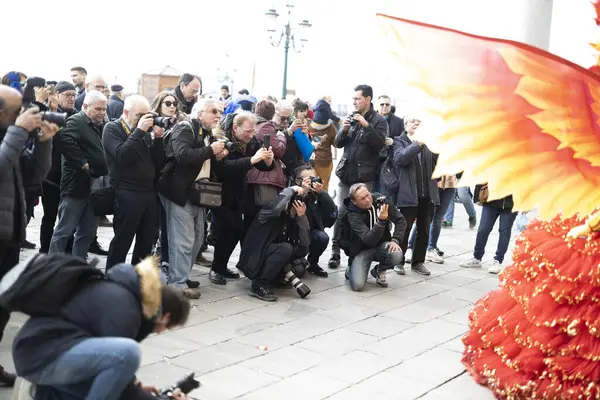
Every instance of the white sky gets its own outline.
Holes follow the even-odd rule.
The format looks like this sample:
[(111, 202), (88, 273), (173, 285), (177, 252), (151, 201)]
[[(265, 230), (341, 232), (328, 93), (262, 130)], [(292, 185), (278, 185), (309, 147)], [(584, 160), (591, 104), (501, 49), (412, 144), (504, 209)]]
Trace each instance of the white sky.
[[(285, 0), (230, 0), (226, 2), (189, 0), (103, 0), (99, 10), (91, 9), (94, 3), (77, 0), (28, 0), (25, 4), (4, 0), (0, 8), (3, 19), (0, 30), (6, 44), (14, 42), (12, 50), (4, 49), (0, 62), (0, 75), (12, 69), (54, 80), (69, 79), (70, 66), (83, 65), (91, 74), (101, 73), (109, 84), (122, 83), (128, 91), (136, 89), (139, 76), (146, 71), (158, 69), (168, 64), (181, 71), (199, 73), (205, 82), (205, 91), (218, 89), (217, 68), (228, 69), (235, 77), (234, 90), (251, 87), (253, 63), (256, 63), (256, 95), (273, 94), (280, 98), (283, 72), (283, 48), (272, 48), (265, 32), (264, 12), (273, 5), (281, 15), (284, 11)], [(297, 90), (298, 95), (312, 101), (325, 94), (334, 95), (333, 103), (350, 102), (352, 87), (359, 83), (370, 83), (377, 93), (387, 92), (400, 77), (394, 76), (393, 71), (377, 62), (379, 33), (375, 13), (380, 12), (462, 30), (477, 34), (524, 41), (525, 6), (547, 0), (387, 0), (346, 1), (342, 0), (296, 0), (294, 14), (297, 20), (308, 19), (313, 23), (307, 48), (301, 54), (289, 53), (288, 88)], [(550, 51), (587, 67), (593, 62), (593, 52), (587, 43), (600, 37), (593, 20), (593, 11), (589, 0), (554, 0)]]

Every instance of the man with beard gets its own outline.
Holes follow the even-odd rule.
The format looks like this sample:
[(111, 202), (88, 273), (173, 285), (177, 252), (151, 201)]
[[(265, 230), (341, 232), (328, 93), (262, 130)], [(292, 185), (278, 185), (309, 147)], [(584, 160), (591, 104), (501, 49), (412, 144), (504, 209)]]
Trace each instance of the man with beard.
[[(25, 236), (26, 223), (24, 182), (31, 184), (40, 184), (50, 169), (52, 140), (58, 129), (57, 125), (42, 121), (39, 111), (35, 106), (19, 114), (22, 106), (22, 95), (16, 90), (6, 86), (0, 86), (0, 220), (0, 278), (9, 271), (19, 262), (20, 246)], [(27, 141), (38, 128), (41, 128), (40, 134), (33, 134), (35, 142), (31, 158), (28, 159), (30, 176), (22, 176), (20, 162), (21, 151)], [(0, 307), (0, 339), (10, 317), (10, 312)], [(0, 383), (10, 386), (14, 384), (15, 376), (6, 372), (0, 366)]]
[[(50, 171), (42, 185), (42, 201), (44, 213), (41, 223), (40, 232), (40, 253), (48, 253), (58, 213), (58, 208), (60, 201), (61, 160), (60, 147), (54, 144), (52, 150), (52, 162)], [(76, 97), (76, 87), (72, 84), (65, 81), (60, 81), (56, 86), (56, 91), (58, 98), (58, 107), (57, 112), (65, 112), (69, 117), (76, 113), (74, 106)], [(72, 246), (72, 241), (67, 247), (68, 252)]]
[(195, 103), (197, 103), (198, 95), (202, 94), (202, 82), (199, 76), (193, 75), (185, 72), (180, 78), (177, 86), (175, 89), (176, 96), (181, 106), (182, 111), (186, 114), (191, 114)]

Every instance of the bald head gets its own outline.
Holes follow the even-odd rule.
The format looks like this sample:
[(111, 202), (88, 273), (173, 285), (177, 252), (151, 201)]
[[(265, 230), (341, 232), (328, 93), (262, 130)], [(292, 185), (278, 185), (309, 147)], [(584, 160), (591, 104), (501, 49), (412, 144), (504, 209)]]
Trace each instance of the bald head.
[(150, 112), (150, 106), (149, 102), (145, 97), (138, 95), (131, 95), (126, 98), (124, 102), (123, 118), (132, 128), (136, 126), (140, 118), (144, 115)]
[(101, 75), (91, 75), (86, 78), (86, 80), (85, 87), (86, 91), (95, 90), (102, 92), (104, 92), (107, 87), (106, 83), (104, 79)]
[(20, 110), (22, 106), (22, 96), (20, 92), (13, 88), (4, 85), (0, 85), (0, 129), (6, 129), (15, 122)]

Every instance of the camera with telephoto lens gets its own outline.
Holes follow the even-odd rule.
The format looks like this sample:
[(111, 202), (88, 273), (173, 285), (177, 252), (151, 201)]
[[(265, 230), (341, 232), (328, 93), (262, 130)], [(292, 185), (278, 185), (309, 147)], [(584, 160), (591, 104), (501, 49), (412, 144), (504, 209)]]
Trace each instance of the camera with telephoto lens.
[(177, 120), (175, 116), (169, 117), (162, 117), (160, 116), (156, 113), (152, 112), (153, 120), (154, 125), (162, 128), (166, 130), (167, 130), (173, 127), (177, 122)]
[(305, 298), (309, 295), (311, 291), (309, 287), (305, 284), (296, 276), (292, 267), (289, 263), (284, 268), (285, 277), (292, 285), (296, 290), (298, 294), (301, 298)]
[(387, 198), (383, 196), (380, 196), (375, 199), (375, 204), (380, 207), (384, 205), (388, 204), (388, 202)]
[(67, 113), (52, 112), (43, 104), (35, 101), (35, 88), (42, 88), (46, 86), (46, 83), (45, 79), (38, 77), (31, 77), (27, 79), (23, 92), (23, 106), (26, 110), (32, 107), (37, 107), (39, 108), (42, 121), (53, 123), (62, 128), (62, 127), (66, 126)]
[(187, 375), (175, 384), (161, 390), (160, 393), (161, 396), (165, 396), (165, 395), (170, 397), (175, 390), (179, 389), (182, 393), (187, 394), (193, 390), (201, 386), (200, 382), (194, 379), (195, 373), (190, 373), (192, 374)]

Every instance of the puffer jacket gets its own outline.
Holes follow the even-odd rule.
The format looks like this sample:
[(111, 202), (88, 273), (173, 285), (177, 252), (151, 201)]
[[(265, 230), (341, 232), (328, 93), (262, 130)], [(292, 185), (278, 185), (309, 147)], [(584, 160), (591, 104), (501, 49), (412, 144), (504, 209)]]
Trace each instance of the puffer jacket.
[(258, 123), (256, 127), (256, 132), (255, 137), (262, 146), (265, 135), (270, 135), (271, 146), (274, 154), (274, 168), (269, 171), (264, 171), (254, 168), (248, 171), (248, 184), (261, 184), (275, 186), (282, 189), (286, 187), (285, 175), (281, 163), (281, 159), (285, 153), (287, 141), (285, 135), (277, 135), (277, 131), (273, 122), (267, 120), (258, 116)]
[[(25, 214), (26, 206), (25, 201), (24, 182), (28, 186), (41, 184), (49, 171), (51, 164), (52, 140), (41, 142), (36, 137), (31, 156), (25, 159), (28, 164), (26, 169), (30, 175), (23, 177), (21, 173), (20, 156), (29, 136), (25, 129), (12, 125), (6, 131), (0, 129), (0, 243), (13, 243), (18, 246), (25, 237), (26, 219)], [(18, 196), (20, 203), (19, 215), (15, 217), (15, 196)], [(20, 221), (20, 231), (16, 233), (14, 223), (18, 217)], [(0, 271), (1, 276), (7, 271)]]

